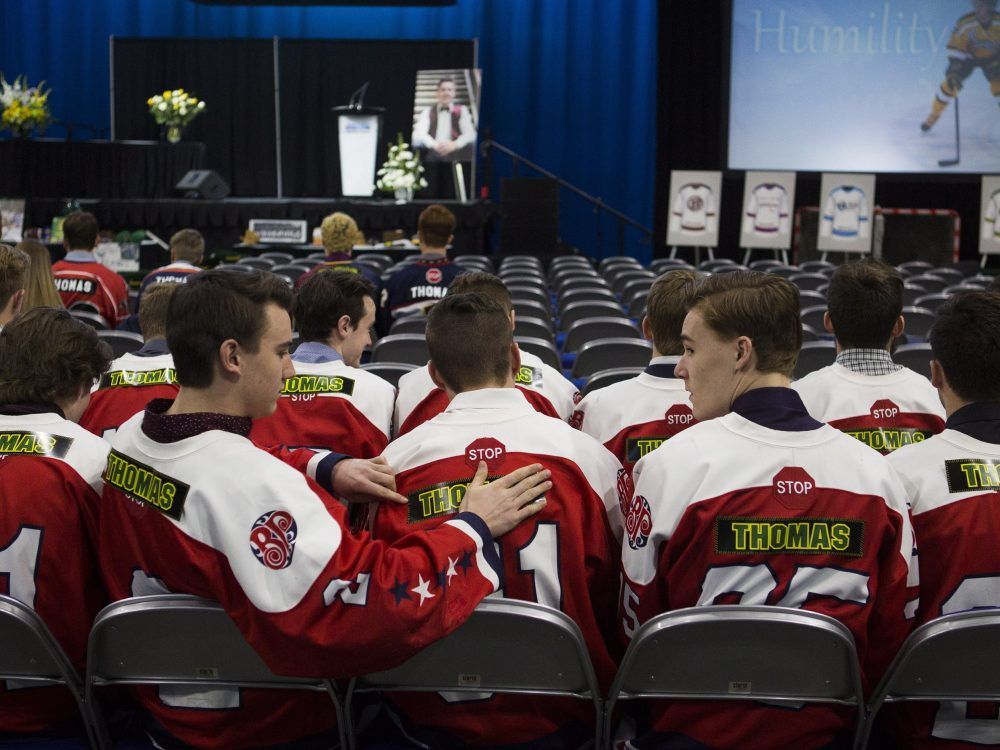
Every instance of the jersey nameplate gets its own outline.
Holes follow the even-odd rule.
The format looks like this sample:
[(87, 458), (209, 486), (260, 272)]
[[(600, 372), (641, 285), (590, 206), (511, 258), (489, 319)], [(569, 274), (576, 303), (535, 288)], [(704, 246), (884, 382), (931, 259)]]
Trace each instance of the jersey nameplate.
[[(407, 522), (412, 524), (457, 513), (472, 477), (466, 479), (462, 479), (445, 482), (421, 489), (416, 490), (408, 495), (408, 515)], [(487, 476), (486, 483), (494, 481), (498, 476)]]
[(934, 433), (914, 428), (871, 428), (873, 429), (843, 430), (846, 434), (859, 440), (879, 452), (892, 451), (904, 446), (922, 442)]
[(104, 481), (127, 495), (148, 505), (179, 521), (183, 511), (183, 507), (190, 489), (189, 485), (162, 473), (115, 450), (111, 449), (103, 477)]
[(44, 456), (63, 459), (74, 441), (72, 438), (42, 433), (23, 431), (2, 431), (0, 435), (0, 455), (31, 455)]
[(134, 387), (156, 385), (172, 385), (178, 383), (175, 368), (164, 368), (159, 370), (141, 371), (134, 371), (120, 370), (107, 372), (101, 378), (99, 387), (103, 389), (121, 387)]
[(341, 394), (349, 396), (353, 394), (355, 383), (354, 379), (340, 376), (301, 374), (287, 379), (284, 384), (281, 395), (318, 394)]
[(660, 446), (668, 438), (665, 436), (645, 436), (641, 437), (629, 438), (626, 441), (626, 461), (632, 463), (636, 462), (643, 457)]
[(720, 554), (785, 554), (789, 553), (806, 554), (822, 554), (857, 557), (863, 554), (864, 522), (860, 520), (815, 518), (798, 518), (792, 519), (745, 517), (721, 517), (716, 519), (716, 552)]
[(541, 382), (542, 376), (541, 371), (529, 366), (521, 365), (515, 377), (515, 384), (526, 385), (530, 385), (536, 381)]
[(1000, 491), (1000, 461), (979, 459), (954, 459), (945, 461), (946, 474), (949, 492), (986, 491)]

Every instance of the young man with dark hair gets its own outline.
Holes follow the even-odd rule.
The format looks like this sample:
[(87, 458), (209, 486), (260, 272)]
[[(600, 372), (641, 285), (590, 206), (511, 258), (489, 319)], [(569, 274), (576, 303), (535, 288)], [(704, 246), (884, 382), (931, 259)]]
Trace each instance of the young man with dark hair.
[[(931, 381), (938, 390), (948, 416), (945, 430), (921, 443), (898, 450), (887, 459), (898, 472), (910, 498), (921, 569), (921, 586), (918, 625), (942, 615), (976, 609), (1000, 607), (1000, 552), (996, 543), (1000, 528), (1000, 377), (1000, 296), (989, 292), (974, 291), (955, 295), (939, 309), (930, 336), (932, 350)], [(899, 746), (921, 750), (940, 747), (949, 750), (1000, 745), (1000, 730), (995, 703), (942, 702), (909, 704), (902, 713), (908, 718), (897, 725)]]
[[(93, 382), (107, 369), (112, 353), (89, 326), (74, 320), (65, 310), (41, 307), (28, 311), (5, 327), (0, 336), (0, 503), (0, 592), (23, 602), (40, 614), (81, 675), (85, 668), (87, 635), (96, 614), (108, 601), (99, 581), (97, 553), (98, 509), (102, 475), (109, 445), (76, 425), (87, 403)], [(36, 683), (9, 680), (0, 695), (0, 731), (13, 747), (16, 735), (38, 733), (84, 736), (77, 706), (65, 687), (41, 687)], [(25, 745), (45, 744), (41, 739), (24, 737)]]
[(833, 274), (827, 293), (828, 309), (824, 317), (825, 328), (836, 340), (837, 355), (835, 363), (810, 374), (792, 384), (812, 416), (853, 436), (883, 454), (889, 454), (898, 447), (923, 440), (944, 428), (943, 411), (934, 389), (924, 376), (892, 361), (892, 343), (904, 330), (902, 311), (902, 278), (896, 270), (879, 260), (866, 259), (841, 265)]
[[(614, 634), (613, 609), (607, 605), (617, 590), (617, 562), (622, 531), (617, 486), (620, 464), (599, 443), (559, 420), (537, 413), (513, 385), (521, 353), (513, 341), (508, 310), (502, 304), (479, 293), (450, 294), (430, 311), (427, 329), (431, 376), (451, 399), (446, 410), (390, 444), (383, 456), (398, 469), (397, 487), (408, 499), (407, 506), (383, 504), (377, 508), (372, 536), (391, 543), (450, 521), (481, 457), (495, 478), (537, 461), (553, 473), (545, 511), (504, 537), (499, 544), (505, 572), (504, 596), (560, 608), (580, 625), (599, 679), (606, 688), (616, 668), (608, 646)], [(468, 697), (394, 693), (388, 700), (402, 716), (406, 734), (434, 747), (537, 744), (543, 747), (578, 747), (593, 731), (593, 707), (572, 699), (493, 695)], [(437, 581), (438, 586), (463, 574), (461, 567), (450, 566)], [(433, 579), (419, 597), (433, 594)]]
[(185, 283), (190, 275), (200, 271), (199, 265), (203, 261), (205, 246), (204, 238), (198, 230), (191, 228), (186, 228), (180, 230), (172, 235), (169, 242), (170, 256), (170, 263), (152, 271), (143, 278), (139, 290), (139, 303), (147, 289), (154, 284)]
[(275, 414), (255, 420), (251, 439), (260, 444), (327, 448), (361, 458), (373, 458), (382, 453), (389, 441), (395, 388), (379, 376), (359, 368), (362, 352), (371, 342), (370, 331), (374, 324), (375, 310), (372, 285), (358, 274), (330, 272), (314, 275), (298, 291), (294, 305), (294, 315), (301, 343), (291, 357), (297, 374), (285, 380)]
[(67, 252), (65, 258), (54, 264), (52, 268), (56, 286), (63, 303), (67, 308), (76, 302), (88, 302), (94, 305), (113, 329), (127, 316), (128, 288), (125, 279), (99, 262), (93, 252), (98, 240), (98, 224), (94, 215), (88, 212), (76, 212), (67, 216), (63, 224), (64, 246)]
[(176, 374), (166, 340), (167, 319), (170, 300), (177, 287), (176, 283), (152, 284), (140, 300), (138, 316), (145, 343), (137, 351), (123, 355), (112, 362), (110, 369), (101, 379), (80, 422), (81, 426), (97, 435), (109, 440), (119, 426), (134, 415), (142, 411), (151, 400), (161, 398), (175, 398), (178, 388)]
[(0, 330), (14, 319), (21, 309), (26, 291), (27, 276), (30, 263), (29, 256), (22, 251), (0, 243)]
[[(519, 349), (521, 365), (515, 377), (515, 384), (536, 411), (564, 420), (568, 419), (579, 396), (575, 385), (564, 377), (562, 373), (546, 364), (536, 355)], [(402, 376), (399, 381), (399, 391), (395, 404), (394, 417), (395, 435), (400, 436), (444, 410), (449, 402), (444, 390), (436, 386), (426, 365)], [(448, 295), (474, 292), (494, 300), (507, 311), (511, 329), (515, 328), (515, 312), (510, 294), (502, 280), (495, 275), (479, 271), (469, 271), (456, 277), (448, 291)]]
[[(774, 605), (806, 608), (836, 618), (852, 632), (867, 684), (875, 684), (907, 635), (916, 602), (917, 571), (905, 493), (895, 473), (876, 452), (811, 417), (789, 384), (801, 343), (798, 289), (784, 278), (751, 271), (709, 276), (698, 289), (681, 328), (684, 353), (674, 369), (690, 393), (693, 413), (700, 422), (670, 439), (635, 465), (635, 491), (626, 511), (620, 624), (626, 641), (654, 615), (685, 607), (717, 604)], [(794, 711), (762, 705), (657, 701), (651, 705), (652, 731), (632, 742), (631, 747), (706, 747), (760, 750), (779, 748), (816, 749), (851, 740), (852, 712), (826, 705), (808, 705)]]
[(421, 213), (418, 220), (418, 235), (422, 252), (418, 259), (394, 272), (386, 282), (381, 294), (382, 331), (387, 332), (396, 318), (416, 314), (425, 314), (430, 307), (445, 295), (450, 284), (464, 269), (447, 259), (447, 247), (453, 238), (456, 221), (454, 214), (444, 206), (432, 204)]
[(642, 321), (643, 335), (654, 344), (650, 365), (639, 376), (590, 392), (577, 406), (571, 424), (596, 438), (612, 452), (629, 472), (640, 458), (695, 422), (683, 381), (675, 377), (674, 370), (682, 352), (681, 327), (700, 279), (694, 271), (672, 270), (661, 275), (652, 285), (647, 302), (647, 311)]
[[(345, 506), (314, 481), (312, 467), (334, 458), (316, 454), (306, 475), (278, 457), (288, 452), (264, 452), (247, 439), (253, 419), (273, 413), (284, 380), (295, 375), (291, 359), (291, 290), (272, 274), (210, 271), (194, 276), (174, 293), (168, 314), (167, 337), (181, 387), (175, 400), (155, 400), (121, 427), (112, 441), (101, 505), (101, 566), (112, 600), (162, 591), (190, 593), (219, 601), (271, 669), (283, 674), (327, 677), (363, 674), (395, 665), (460, 625), (483, 597), (499, 588), (502, 574), (492, 541), (544, 507), (544, 502), (530, 502), (550, 488), (537, 464), (485, 485), (486, 466), (481, 466), (457, 517), (440, 529), (414, 534), (391, 547), (348, 532)], [(330, 740), (336, 720), (328, 696), (296, 691), (171, 689), (137, 688), (137, 695), (156, 722), (148, 731), (200, 748), (299, 747)], [(449, 568), (449, 560), (469, 563), (460, 579), (453, 578), (430, 596), (415, 596)], [(332, 471), (332, 489), (341, 496), (339, 467)]]

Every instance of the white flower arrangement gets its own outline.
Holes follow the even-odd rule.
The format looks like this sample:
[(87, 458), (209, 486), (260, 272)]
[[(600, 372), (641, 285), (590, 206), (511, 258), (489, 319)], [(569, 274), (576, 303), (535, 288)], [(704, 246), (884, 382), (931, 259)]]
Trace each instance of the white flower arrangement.
[(26, 76), (18, 76), (11, 84), (0, 73), (0, 127), (8, 129), (16, 135), (26, 136), (34, 129), (43, 130), (51, 119), (48, 103), (48, 97), (51, 91), (44, 88), (44, 81), (35, 86), (28, 86)]
[(388, 159), (377, 172), (376, 188), (386, 192), (393, 192), (400, 189), (415, 190), (426, 187), (428, 183), (423, 177), (424, 169), (417, 155), (408, 143), (404, 142), (402, 134), (397, 134), (397, 143), (389, 145)]
[(205, 110), (205, 102), (196, 98), (182, 89), (164, 91), (147, 99), (147, 104), (151, 115), (157, 124), (176, 127), (184, 127)]

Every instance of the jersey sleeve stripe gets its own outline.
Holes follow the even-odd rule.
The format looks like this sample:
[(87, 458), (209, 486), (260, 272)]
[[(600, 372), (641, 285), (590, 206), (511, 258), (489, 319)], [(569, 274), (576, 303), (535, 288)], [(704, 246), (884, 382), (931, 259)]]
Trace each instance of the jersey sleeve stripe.
[(453, 519), (448, 521), (443, 525), (450, 525), (463, 532), (473, 540), (477, 547), (476, 561), (479, 572), (493, 586), (493, 592), (501, 590), (503, 581), (503, 570), (497, 550), (493, 543), (493, 537), (482, 518), (472, 513), (460, 513)]

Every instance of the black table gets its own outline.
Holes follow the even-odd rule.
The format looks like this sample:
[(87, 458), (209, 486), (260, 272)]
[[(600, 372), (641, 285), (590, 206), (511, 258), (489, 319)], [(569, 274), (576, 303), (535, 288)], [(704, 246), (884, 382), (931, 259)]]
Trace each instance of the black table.
[(0, 196), (12, 198), (23, 197), (28, 199), (65, 198), (160, 198), (173, 195), (173, 187), (188, 170), (203, 168), (205, 144), (194, 142), (172, 144), (153, 141), (70, 141), (50, 139), (12, 139), (0, 141)]

